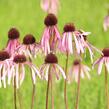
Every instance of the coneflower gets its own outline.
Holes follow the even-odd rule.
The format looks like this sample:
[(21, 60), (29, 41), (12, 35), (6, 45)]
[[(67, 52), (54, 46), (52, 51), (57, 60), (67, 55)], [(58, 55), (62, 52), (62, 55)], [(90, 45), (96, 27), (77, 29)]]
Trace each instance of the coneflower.
[(45, 12), (50, 13), (57, 14), (58, 10), (59, 10), (60, 6), (59, 0), (41, 0), (41, 7)]
[(60, 77), (60, 73), (62, 75), (65, 80), (66, 78), (66, 76), (63, 70), (58, 64), (58, 60), (55, 54), (51, 53), (47, 55), (45, 59), (45, 63), (41, 66), (40, 70), (42, 78), (48, 80), (47, 88), (46, 97), (46, 109), (48, 109), (48, 101), (49, 87), (51, 83), (51, 91), (52, 105), (52, 109), (54, 109), (54, 105), (53, 100), (54, 102), (52, 92), (52, 79), (54, 74), (58, 80)]
[[(74, 50), (73, 37), (73, 32), (75, 31), (75, 27), (73, 23), (69, 23), (65, 25), (63, 29), (64, 31), (62, 37), (63, 35), (62, 39), (60, 49), (59, 47), (60, 51), (61, 51), (66, 54), (66, 58), (65, 69), (65, 73), (67, 77), (67, 73), (68, 65), (69, 55), (73, 54)], [(64, 97), (65, 105), (66, 109), (68, 109), (67, 93), (67, 80), (65, 80), (64, 89)]]
[(46, 55), (50, 53), (51, 52), (56, 52), (56, 49), (59, 48), (59, 47), (61, 43), (61, 37), (59, 32), (57, 28), (57, 21), (58, 23), (56, 16), (53, 14), (48, 14), (45, 19), (44, 23), (46, 27), (45, 28), (41, 41), (41, 45), (43, 50), (45, 54)]
[(108, 8), (108, 13), (104, 18), (103, 24), (103, 28), (105, 32), (108, 30), (109, 26), (109, 10)]
[(101, 54), (103, 53), (98, 49), (88, 42), (87, 37), (90, 33), (91, 32), (84, 32), (83, 30), (79, 30), (75, 32), (76, 34), (78, 44), (77, 42), (77, 44), (78, 48), (77, 46), (78, 54), (84, 53), (84, 55), (87, 48), (88, 50), (90, 55), (91, 63), (93, 63), (94, 51), (96, 51)]
[(68, 76), (68, 80), (72, 81), (72, 80), (77, 82), (78, 83), (77, 90), (77, 95), (75, 109), (78, 109), (79, 105), (78, 107), (79, 103), (79, 99), (80, 87), (80, 79), (85, 77), (85, 74), (88, 78), (89, 80), (90, 78), (90, 73), (89, 75), (90, 68), (87, 66), (82, 64), (81, 61), (77, 59), (78, 60), (74, 60), (74, 62), (71, 68)]
[(41, 49), (41, 45), (35, 41), (37, 40), (35, 38), (32, 34), (28, 34), (24, 36), (26, 37), (23, 38), (23, 43), (18, 46), (16, 50), (19, 54), (23, 54), (27, 57), (26, 58), (33, 60), (32, 59), (36, 57), (36, 56), (39, 52)]
[(95, 62), (93, 65), (93, 67), (96, 65), (98, 65), (98, 69), (97, 73), (98, 71), (98, 75), (100, 75), (102, 70), (103, 65), (104, 63), (105, 71), (105, 90), (106, 104), (106, 109), (109, 109), (109, 105), (108, 104), (109, 100), (108, 91), (108, 79), (109, 65), (109, 48), (104, 48), (102, 51), (103, 55), (97, 60)]
[(7, 45), (5, 49), (7, 51), (12, 55), (15, 53), (15, 50), (19, 45), (20, 44), (19, 39), (20, 34), (18, 30), (15, 28), (11, 28), (8, 33), (8, 41)]
[(0, 87), (2, 87), (2, 83), (3, 83), (3, 87), (6, 88), (6, 77), (10, 75), (10, 71), (12, 66), (12, 61), (11, 61), (9, 53), (6, 51), (0, 51)]

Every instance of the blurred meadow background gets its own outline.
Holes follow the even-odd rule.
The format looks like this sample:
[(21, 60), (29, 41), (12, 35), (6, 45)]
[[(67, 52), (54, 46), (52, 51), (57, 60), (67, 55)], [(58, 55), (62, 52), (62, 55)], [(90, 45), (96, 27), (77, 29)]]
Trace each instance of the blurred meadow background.
[[(109, 47), (109, 31), (105, 32), (103, 30), (102, 26), (103, 20), (105, 15), (107, 15), (107, 10), (106, 6), (109, 2), (108, 0), (60, 0), (61, 8), (58, 15), (58, 27), (61, 33), (63, 32), (63, 27), (65, 23), (72, 22), (75, 24), (76, 28), (82, 29), (86, 31), (90, 31), (92, 34), (88, 36), (89, 43), (90, 42), (96, 47), (102, 50), (102, 48), (107, 47)], [(0, 0), (0, 49), (4, 48), (6, 45), (8, 39), (7, 34), (8, 30), (12, 27), (15, 27), (19, 29), (21, 36), (20, 34), (20, 38), (21, 42), (23, 38), (27, 33), (32, 33), (36, 38), (37, 41), (40, 41), (44, 28), (44, 24), (43, 21), (46, 15), (47, 14), (43, 12), (40, 7), (40, 0)], [(105, 109), (105, 105), (104, 84), (104, 73), (101, 74), (103, 75), (98, 76), (96, 70), (92, 70), (91, 73), (91, 80), (86, 80), (88, 79), (81, 80), (81, 87), (79, 109)], [(27, 68), (26, 77), (23, 84), (20, 89), (21, 97), (21, 101), (23, 105), (23, 109), (30, 109), (31, 101), (32, 86), (30, 74), (28, 70)], [(45, 105), (46, 87), (47, 82), (37, 79), (36, 86), (35, 108), (33, 109), (45, 109)], [(8, 85), (6, 89), (2, 88), (0, 90), (0, 109), (12, 109), (14, 108), (13, 101), (13, 87)], [(54, 88), (53, 92), (55, 101), (55, 109), (65, 109), (64, 100), (64, 92), (63, 94), (64, 84), (62, 79), (61, 81), (55, 82), (53, 88)], [(68, 99), (69, 109), (73, 109), (74, 108), (75, 100), (75, 94), (76, 86), (77, 86), (75, 82), (72, 82), (74, 83), (68, 85), (67, 88)], [(41, 56), (37, 56), (39, 57), (33, 62), (38, 66), (39, 66), (43, 63), (44, 57), (42, 60)], [(65, 56), (59, 56), (59, 63), (60, 63), (62, 67), (64, 67), (65, 61)], [(86, 63), (91, 67), (91, 66), (90, 62), (89, 58), (85, 59)], [(69, 63), (69, 68), (70, 66), (73, 61), (72, 56)], [(95, 59), (96, 59), (98, 55), (95, 55)], [(18, 102), (18, 97), (17, 100)], [(18, 104), (19, 106), (19, 101)]]

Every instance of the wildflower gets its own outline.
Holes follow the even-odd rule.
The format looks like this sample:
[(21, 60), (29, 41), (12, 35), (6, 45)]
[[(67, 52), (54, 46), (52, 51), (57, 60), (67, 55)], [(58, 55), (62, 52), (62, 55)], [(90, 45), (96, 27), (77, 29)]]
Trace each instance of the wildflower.
[(109, 102), (108, 88), (108, 80), (109, 66), (109, 48), (104, 48), (102, 51), (103, 55), (98, 59), (97, 59), (93, 65), (93, 69), (95, 65), (98, 65), (98, 72), (97, 70), (98, 74), (99, 75), (100, 75), (102, 70), (103, 65), (104, 63), (105, 70), (104, 74), (105, 74), (104, 78), (105, 76), (105, 90), (106, 102), (105, 100), (106, 104), (106, 109), (108, 109), (109, 107), (108, 100)]
[(93, 67), (96, 65), (98, 65), (98, 73), (100, 76), (102, 68), (103, 64), (104, 64), (108, 72), (109, 72), (109, 48), (104, 48), (102, 51), (103, 55), (97, 60), (94, 62)]
[(25, 66), (28, 66), (31, 70), (33, 82), (34, 85), (36, 80), (36, 76), (37, 74), (40, 78), (40, 74), (36, 67), (30, 62), (27, 61), (25, 56), (23, 55), (16, 55), (15, 57), (14, 55), (13, 64), (13, 65), (11, 69), (10, 74), (8, 78), (8, 83), (9, 85), (12, 77), (14, 81), (14, 77), (15, 77), (16, 83), (16, 88), (19, 88), (19, 85), (21, 85), (25, 77)]
[(77, 77), (79, 77), (79, 73), (80, 73), (80, 77), (83, 78), (85, 78), (85, 76), (89, 77), (87, 78), (90, 79), (90, 73), (89, 75), (90, 68), (87, 66), (81, 63), (80, 60), (75, 60), (71, 68), (70, 69), (68, 77), (69, 82), (70, 81), (75, 80), (77, 83), (79, 78)]
[(62, 74), (63, 78), (66, 79), (66, 76), (63, 70), (58, 64), (58, 60), (56, 56), (54, 55), (56, 54), (51, 53), (47, 55), (45, 59), (45, 63), (41, 66), (40, 70), (42, 78), (48, 80), (48, 75), (50, 67), (51, 68), (51, 72), (50, 72), (52, 77), (53, 74), (55, 74), (55, 75), (58, 81), (60, 77), (60, 74)]
[(101, 51), (88, 42), (87, 37), (88, 34), (89, 36), (90, 32), (85, 32), (81, 30), (75, 32), (76, 36), (76, 39), (75, 40), (78, 54), (85, 53), (85, 52), (87, 48), (90, 54), (91, 63), (92, 61), (93, 63), (94, 51), (94, 50), (100, 53), (101, 54), (102, 54)]
[(14, 54), (15, 50), (18, 46), (20, 44), (19, 39), (20, 34), (18, 30), (15, 28), (11, 28), (8, 33), (8, 37), (9, 39), (5, 50), (8, 51), (12, 56)]
[(33, 56), (35, 58), (39, 51), (40, 51), (41, 47), (39, 43), (36, 43), (35, 37), (31, 34), (27, 34), (27, 36), (26, 34), (23, 40), (23, 44), (21, 44), (17, 47), (16, 51), (20, 54), (24, 54), (27, 58), (32, 59), (33, 59)]
[(44, 22), (46, 26), (41, 40), (41, 45), (43, 50), (45, 54), (45, 55), (51, 52), (55, 52), (57, 47), (59, 47), (61, 43), (61, 37), (57, 28), (57, 21), (58, 23), (56, 16), (53, 14), (48, 14), (47, 17), (46, 17)]
[(73, 54), (73, 36), (72, 38), (73, 34), (71, 34), (75, 31), (75, 27), (73, 23), (68, 23), (70, 24), (66, 24), (64, 27), (64, 31), (62, 41), (62, 45), (60, 49), (63, 50), (61, 51), (69, 54)]
[(108, 30), (109, 26), (109, 12), (107, 16), (105, 16), (103, 24), (103, 28), (105, 32)]
[(8, 52), (4, 51), (0, 51), (0, 87), (2, 87), (2, 82), (5, 89), (6, 87), (6, 80), (7, 74), (9, 77), (11, 66), (12, 64), (10, 60), (10, 56)]
[(45, 12), (50, 13), (57, 14), (58, 11), (60, 6), (59, 1), (60, 0), (41, 0), (41, 7)]

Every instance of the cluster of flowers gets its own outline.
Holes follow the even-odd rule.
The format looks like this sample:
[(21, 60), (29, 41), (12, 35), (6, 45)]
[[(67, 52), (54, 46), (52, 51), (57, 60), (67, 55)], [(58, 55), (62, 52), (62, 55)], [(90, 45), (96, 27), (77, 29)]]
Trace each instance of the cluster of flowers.
[[(33, 83), (34, 85), (36, 81), (36, 78), (37, 74), (39, 78), (43, 79), (48, 80), (49, 76), (49, 70), (51, 74), (51, 77), (54, 73), (57, 79), (61, 78), (60, 77), (60, 74), (62, 74), (63, 78), (67, 80), (75, 80), (77, 83), (79, 80), (79, 76), (83, 79), (86, 75), (90, 80), (90, 73), (89, 75), (90, 68), (86, 65), (82, 64), (83, 59), (82, 58), (83, 54), (85, 57), (86, 50), (88, 50), (90, 55), (91, 62), (93, 63), (94, 50), (99, 52), (102, 55), (101, 58), (96, 61), (93, 65), (94, 67), (97, 63), (98, 65), (98, 74), (102, 73), (101, 72), (103, 63), (105, 63), (107, 69), (109, 72), (109, 48), (105, 48), (102, 52), (96, 48), (88, 42), (87, 37), (90, 33), (91, 32), (84, 32), (86, 31), (76, 29), (73, 23), (68, 23), (64, 26), (63, 30), (64, 30), (62, 34), (60, 34), (57, 25), (58, 21), (56, 16), (53, 14), (48, 14), (45, 18), (44, 22), (45, 26), (44, 32), (40, 42), (38, 43), (36, 42), (35, 37), (31, 34), (27, 34), (24, 38), (22, 43), (19, 42), (19, 38), (20, 34), (18, 30), (15, 28), (11, 28), (8, 33), (8, 37), (9, 39), (6, 48), (0, 51), (0, 87), (2, 87), (6, 88), (6, 82), (8, 78), (8, 84), (13, 83), (13, 86), (15, 82), (17, 89), (21, 85), (25, 77), (25, 67), (26, 65), (31, 68), (31, 71)], [(56, 55), (60, 52), (63, 53), (68, 57), (69, 55), (73, 56), (74, 55), (75, 57), (75, 61), (74, 59), (73, 64), (70, 69), (68, 73), (61, 68), (62, 67), (58, 65), (58, 59)], [(39, 70), (32, 62), (32, 60), (39, 54), (44, 54), (45, 56), (45, 61), (43, 65), (42, 65)]]
[[(11, 28), (8, 33), (8, 37), (9, 39), (6, 47), (4, 50), (0, 51), (0, 86), (1, 88), (3, 82), (3, 85), (6, 89), (6, 79), (8, 76), (8, 83), (9, 85), (12, 79), (13, 81), (15, 76), (16, 80), (16, 85), (18, 89), (20, 84), (21, 85), (24, 79), (25, 75), (25, 65), (27, 65), (31, 68), (32, 72), (33, 83), (35, 84), (36, 76), (37, 75), (41, 78), (46, 78), (44, 79), (48, 80), (48, 70), (50, 66), (51, 63), (53, 65), (52, 69), (56, 75), (57, 79), (59, 78), (59, 74), (58, 70), (61, 72), (65, 80), (66, 78), (66, 76), (62, 68), (57, 64), (58, 62), (58, 60), (55, 54), (56, 53), (58, 53), (56, 51), (64, 53), (68, 55), (72, 54), (75, 52), (79, 55), (83, 53), (85, 53), (86, 48), (88, 48), (90, 55), (92, 63), (93, 61), (93, 49), (94, 49), (100, 52), (100, 51), (90, 44), (87, 40), (87, 35), (91, 33), (89, 32), (85, 32), (80, 30), (76, 30), (74, 24), (70, 23), (66, 24), (64, 27), (64, 31), (62, 35), (62, 38), (58, 30), (57, 25), (57, 21), (58, 23), (56, 16), (53, 14), (48, 14), (45, 19), (44, 21), (45, 27), (45, 29), (41, 40), (40, 43), (35, 42), (35, 38), (32, 34), (28, 34), (24, 37), (22, 45), (19, 41), (19, 35), (20, 37), (19, 31), (15, 28)], [(44, 52), (45, 56), (45, 62), (41, 67), (39, 71), (34, 64), (30, 61), (39, 53), (42, 53), (40, 52)], [(73, 71), (73, 77), (74, 75), (76, 82), (77, 80), (78, 76), (78, 65), (80, 64), (80, 60), (76, 60), (74, 63), (75, 67), (72, 67), (70, 71), (70, 74), (72, 74), (71, 72)], [(90, 77), (88, 73), (90, 70), (87, 66), (83, 65), (82, 64), (81, 75), (83, 77), (84, 77), (84, 73), (82, 72), (86, 72), (86, 76), (87, 75), (89, 79)], [(46, 73), (46, 74), (44, 73), (45, 71)]]
[[(58, 23), (56, 16), (53, 14), (48, 14), (45, 18), (44, 22), (45, 26), (45, 29), (42, 37), (40, 43), (35, 42), (35, 38), (32, 34), (28, 34), (24, 37), (22, 45), (19, 41), (19, 35), (20, 37), (19, 31), (15, 28), (11, 28), (8, 33), (8, 37), (9, 39), (6, 48), (1, 51), (0, 52), (0, 64), (1, 62), (0, 69), (0, 86), (1, 88), (3, 82), (3, 85), (6, 89), (6, 77), (8, 77), (8, 84), (10, 84), (11, 80), (13, 80), (14, 77), (16, 77), (16, 84), (17, 88), (19, 88), (19, 84), (21, 85), (24, 79), (25, 75), (25, 65), (27, 65), (31, 68), (32, 72), (32, 75), (34, 83), (35, 85), (36, 75), (37, 75), (41, 78), (46, 78), (44, 79), (48, 80), (48, 70), (51, 64), (53, 65), (52, 69), (56, 75), (57, 79), (59, 78), (58, 70), (61, 72), (65, 80), (66, 78), (66, 76), (62, 68), (57, 64), (58, 62), (58, 60), (55, 54), (59, 52), (65, 53), (67, 55), (71, 55), (73, 54), (78, 57), (82, 55), (80, 54), (85, 54), (86, 50), (87, 49), (88, 49), (90, 54), (91, 62), (93, 62), (93, 57), (94, 55), (93, 50), (95, 50), (102, 54), (102, 57), (93, 64), (99, 64), (98, 71), (99, 75), (100, 74), (103, 62), (104, 62), (104, 60), (108, 70), (109, 70), (108, 66), (109, 62), (108, 64), (109, 49), (107, 48), (102, 51), (102, 52), (96, 48), (87, 41), (87, 35), (91, 34), (89, 33), (91, 32), (85, 32), (82, 30), (76, 30), (74, 25), (73, 23), (69, 23), (64, 26), (62, 37), (61, 36), (58, 30), (57, 25), (57, 21)], [(42, 53), (43, 51), (45, 55), (45, 63), (41, 66), (40, 70), (37, 69), (35, 65), (30, 61), (34, 58), (35, 58), (38, 53)], [(77, 82), (78, 80), (79, 66), (82, 60), (82, 58), (78, 59), (76, 59), (73, 64), (73, 67), (71, 67), (69, 75), (70, 74), (73, 72), (73, 77)], [(83, 78), (85, 74), (83, 73), (86, 73), (87, 77), (90, 79), (89, 73), (90, 69), (89, 67), (85, 65), (81, 65), (81, 77)], [(45, 71), (46, 73), (46, 74), (44, 73)], [(68, 76), (71, 77), (72, 77), (72, 76)]]

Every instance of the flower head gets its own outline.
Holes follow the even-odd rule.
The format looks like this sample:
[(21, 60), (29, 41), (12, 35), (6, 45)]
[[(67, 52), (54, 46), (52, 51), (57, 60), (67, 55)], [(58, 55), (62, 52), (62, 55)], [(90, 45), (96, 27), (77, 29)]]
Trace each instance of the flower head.
[(40, 44), (38, 43), (36, 43), (36, 41), (35, 37), (31, 34), (29, 34), (25, 35), (25, 37), (23, 39), (23, 44), (21, 44), (17, 47), (16, 51), (20, 54), (24, 54), (27, 58), (32, 59), (34, 58), (32, 57), (36, 57), (36, 56), (40, 50), (41, 48)]
[(69, 23), (65, 25), (63, 30), (64, 30), (62, 41), (62, 46), (60, 48), (61, 51), (69, 54), (73, 54), (73, 32), (75, 31), (75, 27), (73, 23)]
[(9, 53), (5, 51), (0, 51), (0, 87), (2, 87), (2, 82), (5, 89), (6, 87), (6, 79), (7, 75), (11, 74), (10, 73), (10, 71), (12, 66), (12, 62), (11, 62)]
[(21, 85), (25, 77), (25, 66), (28, 66), (31, 70), (33, 82), (34, 85), (36, 80), (36, 76), (37, 74), (40, 78), (40, 74), (36, 67), (30, 62), (27, 61), (25, 55), (16, 55), (15, 57), (14, 55), (13, 63), (12, 67), (10, 71), (10, 75), (8, 77), (8, 84), (10, 84), (11, 80), (12, 79), (14, 83), (14, 76), (15, 78), (16, 82), (16, 86), (18, 89), (20, 84)]
[(77, 38), (78, 42), (78, 47), (79, 45), (78, 49), (78, 53), (85, 53), (85, 52), (87, 48), (90, 54), (90, 58), (92, 63), (93, 63), (94, 51), (94, 50), (100, 53), (101, 54), (103, 53), (98, 49), (88, 42), (87, 37), (90, 33), (91, 32), (85, 32), (81, 30), (77, 31), (81, 33), (77, 35), (79, 38)]
[(98, 73), (100, 76), (101, 73), (103, 64), (104, 64), (108, 72), (109, 72), (109, 48), (104, 48), (102, 51), (103, 55), (98, 59), (94, 62), (93, 67), (96, 65), (98, 65)]
[(58, 47), (60, 46), (61, 42), (61, 37), (57, 28), (57, 21), (58, 23), (56, 16), (53, 14), (48, 14), (45, 18), (45, 19), (44, 23), (46, 27), (45, 28), (41, 41), (41, 45), (43, 50), (45, 54), (46, 55), (50, 53), (51, 52), (55, 52)]
[(107, 31), (109, 27), (109, 12), (108, 15), (106, 15), (104, 19), (103, 26), (104, 31)]
[(41, 8), (46, 12), (50, 13), (57, 14), (58, 11), (60, 6), (59, 1), (60, 0), (41, 0)]
[(51, 26), (55, 26), (57, 23), (58, 22), (56, 16), (53, 14), (48, 14), (45, 18), (44, 23), (47, 27)]
[(59, 79), (60, 78), (60, 74), (62, 74), (63, 78), (66, 79), (66, 78), (65, 74), (63, 70), (58, 64), (58, 60), (55, 54), (51, 53), (47, 55), (45, 59), (45, 63), (41, 66), (40, 70), (42, 78), (48, 80), (48, 76), (49, 70), (50, 68), (50, 72), (53, 77), (53, 74), (55, 74), (56, 78)]
[(11, 28), (8, 33), (8, 42), (5, 50), (8, 51), (12, 56), (14, 54), (15, 50), (18, 46), (20, 44), (19, 39), (20, 34), (18, 30), (15, 28)]
[(80, 60), (75, 60), (71, 68), (70, 69), (68, 77), (69, 82), (70, 81), (74, 80), (74, 81), (78, 82), (79, 77), (79, 73), (80, 73), (80, 77), (83, 78), (85, 78), (85, 76), (89, 77), (87, 78), (90, 79), (90, 75), (89, 74), (90, 68), (87, 66), (82, 64)]

